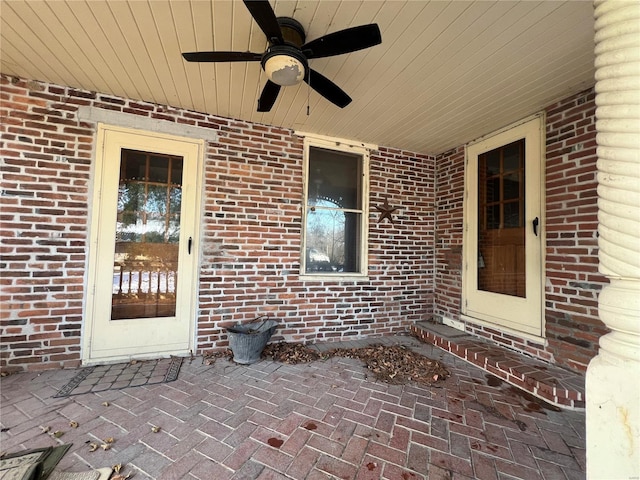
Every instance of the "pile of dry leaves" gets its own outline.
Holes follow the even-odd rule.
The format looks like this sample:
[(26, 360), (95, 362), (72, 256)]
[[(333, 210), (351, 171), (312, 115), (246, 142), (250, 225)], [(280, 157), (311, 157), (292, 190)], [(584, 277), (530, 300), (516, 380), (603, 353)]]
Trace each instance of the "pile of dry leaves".
[(374, 375), (375, 379), (386, 383), (397, 384), (403, 384), (411, 382), (428, 385), (448, 377), (449, 373), (442, 363), (419, 354), (402, 345), (386, 346), (378, 344), (359, 348), (337, 348), (326, 351), (321, 354), (316, 351), (301, 344), (281, 342), (267, 345), (263, 351), (263, 355), (276, 361), (292, 364), (308, 362), (333, 357), (339, 357), (354, 358), (363, 361), (367, 369)]

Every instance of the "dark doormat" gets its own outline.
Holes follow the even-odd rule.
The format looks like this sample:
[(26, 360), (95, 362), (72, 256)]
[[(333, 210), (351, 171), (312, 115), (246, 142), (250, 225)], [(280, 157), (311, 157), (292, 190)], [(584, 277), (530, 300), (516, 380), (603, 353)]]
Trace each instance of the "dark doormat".
[(38, 480), (42, 478), (47, 478), (71, 446), (71, 444), (67, 444), (55, 447), (49, 447), (29, 450), (3, 455), (0, 461), (0, 478), (23, 480)]
[(127, 363), (86, 367), (82, 369), (64, 386), (53, 397), (63, 397), (88, 393), (94, 393), (109, 390), (118, 390), (126, 388), (172, 382), (177, 379), (183, 359), (179, 357), (172, 356), (171, 358), (141, 361), (134, 361)]
[(107, 467), (81, 472), (66, 472), (54, 471), (54, 469), (73, 444), (64, 444), (64, 445), (27, 450), (11, 453), (1, 453), (0, 458), (0, 480), (106, 480), (111, 476), (112, 468)]

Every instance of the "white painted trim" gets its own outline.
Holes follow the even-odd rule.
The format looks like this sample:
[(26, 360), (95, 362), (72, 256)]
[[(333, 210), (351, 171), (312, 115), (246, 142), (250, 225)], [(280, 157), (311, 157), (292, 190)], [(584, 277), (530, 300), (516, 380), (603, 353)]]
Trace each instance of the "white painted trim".
[(442, 317), (441, 319), (443, 324), (451, 327), (457, 330), (463, 331), (467, 331), (465, 329), (465, 324), (464, 322), (447, 317)]
[[(303, 143), (303, 186), (301, 234), (300, 269), (299, 277), (304, 280), (341, 281), (356, 281), (366, 279), (368, 275), (368, 243), (369, 221), (369, 196), (370, 166), (370, 152), (366, 147), (359, 145), (348, 145), (327, 137), (321, 138), (314, 135), (305, 137)], [(306, 265), (306, 239), (307, 203), (309, 180), (308, 168), (310, 147), (315, 147), (362, 156), (362, 191), (361, 195), (362, 207), (362, 228), (359, 251), (360, 255), (360, 272), (328, 273), (324, 275), (315, 272), (309, 274), (305, 273)]]
[(503, 127), (493, 132), (484, 135), (473, 140), (469, 142), (465, 145), (465, 154), (467, 148), (476, 145), (476, 144), (499, 135), (503, 133), (514, 129), (533, 120), (540, 118), (541, 119), (541, 123), (544, 129), (546, 113), (543, 111), (529, 116), (511, 124)]
[(294, 131), (295, 135), (303, 138), (313, 140), (311, 141), (324, 143), (327, 148), (334, 148), (340, 149), (344, 147), (359, 148), (364, 148), (370, 150), (378, 150), (379, 146), (375, 144), (360, 142), (350, 139), (337, 138), (313, 133), (298, 131)]
[(213, 129), (178, 123), (160, 119), (156, 119), (133, 114), (97, 108), (90, 106), (80, 106), (77, 112), (78, 120), (98, 123), (102, 123), (152, 132), (191, 138), (201, 139), (210, 142), (218, 142), (218, 133)]

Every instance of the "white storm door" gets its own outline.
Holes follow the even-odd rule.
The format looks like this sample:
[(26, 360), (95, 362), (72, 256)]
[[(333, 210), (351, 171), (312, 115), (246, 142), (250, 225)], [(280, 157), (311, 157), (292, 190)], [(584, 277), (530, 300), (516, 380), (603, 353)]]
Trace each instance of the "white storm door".
[(500, 327), (536, 336), (542, 336), (542, 252), (541, 175), (543, 162), (542, 133), (543, 122), (539, 116), (531, 120), (469, 146), (467, 152), (464, 240), (463, 300), (462, 311), (469, 318)]
[(197, 282), (197, 246), (200, 197), (199, 188), (203, 141), (108, 126), (99, 125), (96, 158), (95, 187), (93, 199), (87, 319), (83, 342), (83, 361), (87, 363), (188, 353), (193, 347)]

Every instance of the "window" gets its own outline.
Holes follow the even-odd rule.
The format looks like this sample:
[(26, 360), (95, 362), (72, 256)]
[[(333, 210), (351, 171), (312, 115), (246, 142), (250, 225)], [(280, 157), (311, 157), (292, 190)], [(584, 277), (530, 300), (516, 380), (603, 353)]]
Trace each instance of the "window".
[(337, 146), (333, 143), (306, 139), (305, 144), (305, 197), (303, 217), (303, 249), (301, 261), (301, 273), (313, 275), (365, 275), (367, 266), (366, 238), (367, 224), (366, 196), (367, 190), (368, 151), (364, 148), (341, 145)]

